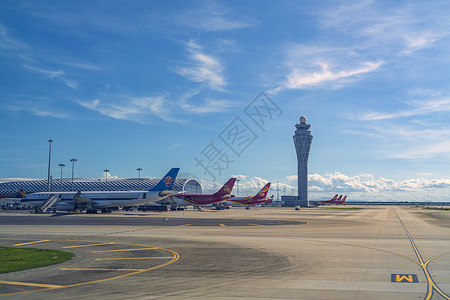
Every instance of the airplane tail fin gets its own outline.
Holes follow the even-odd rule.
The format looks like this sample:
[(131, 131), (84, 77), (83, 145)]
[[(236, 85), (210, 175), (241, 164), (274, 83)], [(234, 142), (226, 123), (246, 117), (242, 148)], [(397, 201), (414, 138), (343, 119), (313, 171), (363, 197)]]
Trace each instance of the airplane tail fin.
[(330, 200), (335, 201), (338, 196), (338, 194), (337, 194)]
[(334, 203), (340, 203), (342, 196), (341, 194), (337, 199), (335, 199)]
[(236, 181), (236, 178), (230, 178), (224, 185), (220, 190), (215, 193), (214, 194), (214, 195), (218, 195), (220, 196), (230, 194)]
[(24, 189), (20, 189), (20, 198), (25, 198), (26, 197), (26, 193), (22, 190)]
[(347, 196), (343, 196), (345, 197), (341, 200), (340, 204), (341, 204), (345, 203)]
[(266, 198), (267, 195), (270, 187), (271, 183), (267, 183), (254, 197), (254, 199), (262, 199)]
[(181, 168), (172, 168), (159, 182), (155, 187), (154, 187), (149, 191), (158, 191), (171, 190), (177, 176), (180, 169)]

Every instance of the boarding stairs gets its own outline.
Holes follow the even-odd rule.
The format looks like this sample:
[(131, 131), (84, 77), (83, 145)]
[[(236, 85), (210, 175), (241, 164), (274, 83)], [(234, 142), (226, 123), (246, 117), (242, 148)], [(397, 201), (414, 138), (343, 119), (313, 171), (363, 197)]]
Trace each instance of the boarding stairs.
[(60, 200), (61, 196), (60, 194), (52, 194), (37, 210), (37, 212), (45, 213), (49, 211), (50, 207), (51, 208)]

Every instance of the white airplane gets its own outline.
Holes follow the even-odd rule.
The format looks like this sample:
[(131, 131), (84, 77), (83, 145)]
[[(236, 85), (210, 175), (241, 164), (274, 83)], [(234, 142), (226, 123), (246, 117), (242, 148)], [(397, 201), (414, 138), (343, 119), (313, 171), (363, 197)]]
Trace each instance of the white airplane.
[(94, 191), (62, 192), (40, 192), (29, 194), (21, 200), (22, 203), (28, 205), (36, 207), (40, 207), (51, 198), (55, 200), (59, 199), (55, 206), (56, 210), (61, 211), (74, 211), (80, 209), (86, 210), (87, 213), (96, 213), (98, 208), (105, 212), (109, 212), (108, 207), (119, 207), (140, 205), (159, 200), (174, 194), (171, 190), (176, 177), (180, 168), (172, 168), (161, 180), (157, 185), (148, 191)]

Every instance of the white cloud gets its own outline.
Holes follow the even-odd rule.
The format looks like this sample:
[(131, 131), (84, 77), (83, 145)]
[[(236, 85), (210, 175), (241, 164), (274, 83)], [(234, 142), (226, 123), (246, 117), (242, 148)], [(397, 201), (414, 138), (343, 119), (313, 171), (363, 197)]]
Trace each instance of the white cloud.
[(204, 31), (230, 31), (245, 28), (251, 26), (249, 22), (234, 20), (228, 16), (229, 12), (227, 9), (214, 2), (211, 1), (203, 3), (203, 7), (192, 9), (185, 11), (181, 14), (176, 15), (174, 18), (175, 22), (183, 27), (188, 27)]
[(110, 117), (117, 119), (127, 120), (144, 124), (148, 123), (151, 116), (156, 116), (168, 122), (180, 122), (180, 120), (172, 117), (170, 106), (170, 101), (168, 101), (162, 96), (157, 97), (145, 97), (135, 98), (131, 97), (125, 98), (102, 100), (97, 99), (90, 101), (83, 101), (79, 100), (75, 102), (84, 107)]
[(24, 44), (16, 40), (11, 37), (10, 36), (6, 28), (6, 27), (1, 24), (0, 25), (0, 49), (7, 50), (15, 51), (18, 50), (23, 50), (27, 48), (28, 47)]
[(75, 80), (68, 79), (66, 73), (62, 70), (56, 70), (58, 71), (46, 69), (34, 66), (28, 65), (30, 64), (24, 64), (24, 67), (30, 70), (40, 74), (50, 79), (58, 79), (71, 88), (75, 89), (78, 88), (78, 84)]
[(109, 171), (107, 172), (103, 172), (102, 177), (103, 178), (106, 180), (106, 178), (111, 179), (118, 179), (119, 177), (115, 175), (112, 175)]
[(18, 102), (13, 104), (3, 104), (2, 106), (7, 109), (11, 111), (25, 111), (29, 112), (34, 115), (41, 117), (50, 117), (60, 119), (65, 119), (70, 117), (67, 113), (51, 108), (45, 107), (49, 105), (39, 102)]
[(196, 44), (195, 40), (190, 40), (186, 45), (191, 62), (185, 66), (177, 66), (170, 69), (176, 73), (192, 81), (206, 84), (210, 89), (214, 90), (223, 91), (226, 84), (226, 81), (223, 75), (223, 67), (218, 59), (210, 55), (205, 54), (202, 47)]
[(389, 119), (409, 117), (420, 115), (435, 113), (450, 112), (450, 99), (440, 99), (442, 100), (416, 101), (410, 103), (416, 108), (396, 112), (390, 113), (382, 112), (370, 111), (363, 113), (353, 114), (355, 115), (349, 117), (356, 120), (365, 121), (384, 120)]
[[(397, 158), (408, 159), (421, 159), (430, 158), (441, 155), (446, 155), (450, 156), (450, 140), (444, 140), (446, 141), (424, 144), (426, 145), (418, 145), (405, 151), (400, 151), (396, 153), (391, 153), (391, 157)], [(450, 137), (450, 133), (447, 137), (448, 138)]]
[(285, 88), (292, 89), (302, 89), (309, 88), (325, 84), (339, 84), (340, 81), (348, 79), (362, 75), (366, 73), (371, 72), (377, 69), (382, 65), (382, 61), (376, 62), (367, 62), (363, 63), (360, 67), (353, 69), (343, 70), (334, 72), (329, 70), (329, 66), (325, 62), (320, 62), (320, 70), (312, 72), (309, 72), (301, 69), (295, 68), (292, 71), (287, 77), (287, 81), (284, 85)]
[[(309, 183), (310, 199), (331, 197), (334, 193), (344, 194), (348, 194), (350, 200), (358, 200), (379, 201), (384, 200), (407, 201), (417, 200), (428, 201), (447, 201), (450, 190), (450, 178), (426, 179), (428, 178), (414, 178), (397, 181), (382, 177), (375, 178), (372, 174), (361, 174), (354, 176), (349, 176), (336, 171), (335, 173), (328, 173), (324, 175), (316, 174), (309, 174)], [(292, 175), (287, 178), (294, 179), (296, 175)], [(428, 197), (432, 192), (433, 198)], [(432, 174), (425, 173), (426, 177)]]
[(187, 112), (201, 114), (206, 113), (210, 113), (223, 112), (229, 110), (229, 108), (233, 106), (232, 102), (228, 100), (222, 100), (206, 99), (201, 103), (197, 105), (189, 104), (188, 99), (182, 98), (178, 103), (181, 109)]

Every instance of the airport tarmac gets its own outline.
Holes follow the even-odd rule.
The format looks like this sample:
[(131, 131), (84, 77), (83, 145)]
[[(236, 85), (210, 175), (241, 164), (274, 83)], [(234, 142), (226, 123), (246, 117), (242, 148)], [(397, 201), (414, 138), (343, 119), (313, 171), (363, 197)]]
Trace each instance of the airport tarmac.
[(0, 296), (6, 299), (130, 299), (192, 299), (365, 299), (450, 299), (450, 211), (433, 211), (415, 207), (395, 206), (358, 206), (358, 209), (321, 207), (304, 209), (296, 211), (291, 208), (254, 208), (247, 210), (241, 208), (218, 211), (130, 212), (115, 212), (111, 214), (88, 215), (80, 214), (41, 215), (15, 213), (0, 213), (0, 245), (5, 246), (55, 249), (73, 252), (76, 258), (61, 264), (12, 273), (0, 274)]

